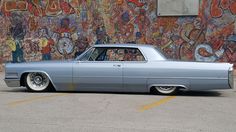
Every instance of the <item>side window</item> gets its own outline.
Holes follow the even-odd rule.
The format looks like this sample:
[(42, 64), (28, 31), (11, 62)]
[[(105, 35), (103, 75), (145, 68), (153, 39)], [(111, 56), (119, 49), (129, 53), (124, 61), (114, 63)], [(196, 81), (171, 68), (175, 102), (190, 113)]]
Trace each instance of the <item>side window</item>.
[(104, 61), (105, 58), (106, 48), (95, 48), (95, 49), (89, 58), (89, 61)]
[(87, 53), (85, 53), (80, 56), (79, 56), (78, 60), (83, 61), (88, 61), (90, 56), (94, 49), (95, 48), (92, 48), (87, 51), (85, 52)]
[(89, 50), (78, 59), (81, 61), (145, 61), (144, 57), (140, 51), (136, 48), (92, 48)]
[(135, 48), (127, 48), (123, 51), (125, 51), (124, 60), (125, 61), (145, 61), (144, 57), (140, 51), (139, 49)]
[(109, 48), (111, 49), (107, 49), (106, 54), (106, 58), (105, 56), (106, 60), (107, 61), (124, 61), (124, 49), (122, 48)]

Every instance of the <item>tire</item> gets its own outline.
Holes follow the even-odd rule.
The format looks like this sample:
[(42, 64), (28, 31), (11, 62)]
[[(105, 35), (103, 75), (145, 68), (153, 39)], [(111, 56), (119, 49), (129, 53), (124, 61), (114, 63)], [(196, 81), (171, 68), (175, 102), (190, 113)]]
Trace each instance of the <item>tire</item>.
[(27, 74), (25, 78), (25, 82), (26, 86), (29, 91), (37, 92), (41, 92), (48, 91), (50, 87), (50, 81), (48, 77), (45, 73), (36, 72), (32, 72), (32, 73)]
[(158, 93), (165, 95), (171, 95), (176, 94), (177, 90), (178, 90), (176, 86), (157, 86), (155, 87)]

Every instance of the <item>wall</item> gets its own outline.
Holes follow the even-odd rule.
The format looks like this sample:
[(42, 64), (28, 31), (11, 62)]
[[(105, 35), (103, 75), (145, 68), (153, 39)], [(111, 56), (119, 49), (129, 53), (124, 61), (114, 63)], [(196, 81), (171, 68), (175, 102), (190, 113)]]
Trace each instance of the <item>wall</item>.
[(200, 12), (198, 17), (160, 17), (156, 16), (156, 0), (1, 0), (0, 27), (0, 63), (5, 62), (12, 62), (35, 61), (55, 59), (64, 59), (73, 58), (75, 54), (80, 54), (89, 46), (94, 44), (111, 43), (131, 43), (152, 44), (162, 49), (168, 58), (185, 60), (206, 61), (217, 61), (236, 62), (236, 21), (236, 1), (232, 0), (200, 0)]

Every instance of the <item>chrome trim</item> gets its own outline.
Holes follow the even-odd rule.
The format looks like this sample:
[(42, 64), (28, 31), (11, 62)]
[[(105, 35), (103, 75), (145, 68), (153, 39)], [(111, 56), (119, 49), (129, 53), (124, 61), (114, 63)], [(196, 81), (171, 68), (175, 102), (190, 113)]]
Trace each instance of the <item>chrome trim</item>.
[(20, 87), (20, 80), (18, 79), (4, 79), (5, 82), (8, 87)]
[(5, 72), (5, 78), (8, 78), (11, 79), (9, 78), (14, 79), (18, 78), (18, 73), (16, 72)]
[[(228, 80), (228, 78), (221, 78), (207, 77), (138, 77), (126, 76), (122, 76), (125, 78), (129, 78), (134, 79), (132, 78), (137, 79), (192, 79), (196, 80), (196, 79), (211, 80)], [(92, 76), (86, 76), (89, 78), (94, 77)], [(102, 77), (108, 77), (106, 76), (99, 76)], [(83, 61), (82, 63), (84, 63)]]
[(76, 62), (83, 63), (137, 63), (135, 64), (140, 63), (147, 63), (147, 61), (78, 61)]
[(155, 79), (203, 79), (206, 80), (204, 79), (211, 80), (226, 80), (229, 78), (224, 78), (210, 77), (144, 77), (142, 78)]

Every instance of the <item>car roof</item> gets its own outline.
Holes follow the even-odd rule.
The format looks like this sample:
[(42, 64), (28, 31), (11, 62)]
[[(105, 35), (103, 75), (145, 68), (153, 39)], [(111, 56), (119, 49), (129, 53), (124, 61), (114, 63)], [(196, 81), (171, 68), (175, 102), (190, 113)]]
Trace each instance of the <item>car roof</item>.
[(143, 47), (148, 48), (152, 48), (155, 46), (144, 44), (98, 44), (100, 45), (95, 45), (92, 47), (114, 47), (129, 48), (142, 48)]

